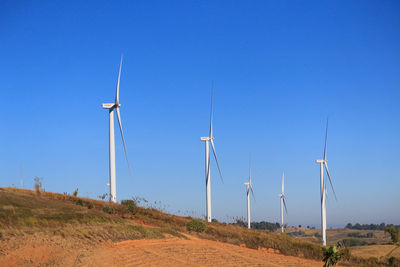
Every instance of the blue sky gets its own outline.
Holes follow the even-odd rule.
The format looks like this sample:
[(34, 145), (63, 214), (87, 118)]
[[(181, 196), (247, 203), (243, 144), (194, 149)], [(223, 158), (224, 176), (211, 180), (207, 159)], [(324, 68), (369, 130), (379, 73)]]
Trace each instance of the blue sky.
[(77, 187), (82, 196), (96, 197), (108, 191), (108, 114), (100, 105), (114, 100), (120, 54), (124, 54), (120, 91), (121, 115), (134, 178), (130, 178), (124, 157), (120, 135), (116, 132), (117, 195), (119, 200), (139, 196), (152, 201), (160, 201), (168, 212), (201, 216), (205, 214), (204, 144), (199, 137), (208, 135), (211, 82), (215, 81), (214, 110), (214, 127), (215, 143), (225, 183), (220, 182), (214, 161), (211, 166), (213, 216), (224, 221), (246, 215), (245, 187), (248, 171), (248, 159), (251, 152), (256, 200), (252, 202), (252, 217), (256, 220), (278, 221), (281, 175), (285, 170), (288, 211), (286, 223), (320, 226), (319, 167), (314, 161), (323, 155), (325, 121), (329, 115), (328, 157), (330, 169), (338, 199), (336, 203), (329, 188), (327, 201), (328, 227), (349, 223), (400, 223), (400, 204), (398, 167), (400, 144), (399, 108), (400, 90), (400, 4), (396, 1), (208, 1), (129, 1), (116, 3), (109, 1), (19, 1), (3, 1), (0, 5), (0, 75), (3, 110), (0, 114), (2, 129), (0, 133), (0, 186), (19, 185), (19, 167), (23, 165), (24, 187), (33, 188), (33, 176), (42, 177), (46, 191), (71, 192)]

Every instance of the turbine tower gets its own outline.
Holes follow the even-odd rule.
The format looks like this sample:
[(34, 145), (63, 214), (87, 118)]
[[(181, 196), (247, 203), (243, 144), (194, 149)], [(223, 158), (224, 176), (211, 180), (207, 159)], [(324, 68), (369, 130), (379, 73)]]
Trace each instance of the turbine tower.
[(251, 162), (249, 159), (249, 181), (244, 183), (244, 185), (246, 185), (247, 203), (247, 213), (248, 229), (252, 228), (251, 227), (250, 206), (250, 190), (251, 190), (252, 195), (255, 200), (255, 198), (252, 186), (251, 177)]
[(109, 172), (110, 180), (109, 184), (110, 188), (110, 202), (117, 203), (116, 192), (116, 180), (115, 157), (115, 143), (114, 122), (114, 111), (115, 109), (118, 121), (122, 139), (125, 155), (131, 177), (132, 175), (130, 166), (126, 147), (122, 128), (121, 119), (119, 108), (120, 108), (119, 97), (119, 89), (121, 72), (122, 62), (122, 55), (121, 59), (117, 84), (116, 89), (116, 95), (114, 103), (110, 103), (102, 104), (102, 107), (109, 110)]
[(283, 206), (285, 209), (287, 215), (286, 198), (285, 200), (284, 189), (284, 174), (283, 172), (282, 179), (282, 192), (283, 193), (279, 194), (280, 200), (281, 216), (281, 230), (282, 234), (284, 231), (284, 227), (283, 212)]
[(222, 182), (223, 182), (222, 178), (222, 174), (219, 166), (215, 149), (214, 142), (213, 130), (212, 126), (213, 104), (213, 99), (214, 83), (212, 83), (211, 105), (210, 125), (210, 129), (209, 136), (207, 137), (201, 137), (200, 139), (201, 141), (205, 141), (205, 164), (206, 186), (206, 213), (207, 221), (210, 222), (212, 221), (211, 206), (211, 194), (210, 173), (210, 162), (209, 143), (211, 143), (211, 145), (213, 152), (214, 156)]
[(326, 172), (329, 179), (330, 184), (336, 200), (337, 200), (335, 191), (334, 190), (332, 182), (327, 163), (326, 155), (327, 149), (327, 145), (328, 123), (328, 119), (327, 122), (326, 127), (325, 144), (324, 151), (324, 155), (322, 160), (315, 160), (317, 161), (315, 162), (320, 164), (320, 183), (321, 205), (321, 227), (322, 243), (325, 247), (326, 245), (326, 225), (327, 227), (326, 220), (326, 190), (327, 192), (326, 184), (324, 178), (324, 168)]

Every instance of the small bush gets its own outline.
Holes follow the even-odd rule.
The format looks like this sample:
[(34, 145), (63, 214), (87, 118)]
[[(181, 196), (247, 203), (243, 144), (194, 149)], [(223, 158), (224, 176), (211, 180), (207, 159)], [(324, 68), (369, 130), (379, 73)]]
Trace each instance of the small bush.
[(137, 205), (136, 204), (134, 200), (122, 200), (121, 203), (124, 207), (125, 206), (130, 213), (135, 214)]
[(370, 256), (369, 261), (376, 263), (374, 264), (377, 264), (379, 263), (379, 259), (376, 257), (371, 257)]
[(87, 206), (89, 208), (87, 209), (92, 209), (94, 206), (95, 205), (91, 202), (89, 202)]
[(103, 211), (109, 214), (110, 214), (114, 213), (114, 208), (109, 206), (104, 206), (103, 209)]
[(400, 259), (396, 258), (392, 256), (393, 257), (390, 257), (388, 261), (389, 265), (389, 266), (394, 267), (399, 267), (400, 265)]
[(191, 220), (187, 225), (187, 227), (188, 231), (203, 232), (206, 230), (206, 224), (203, 222), (199, 220)]
[(323, 255), (323, 260), (325, 263), (324, 267), (335, 266), (339, 261), (341, 257), (341, 255), (339, 251), (335, 245), (334, 245), (327, 248), (323, 247), (322, 249)]
[(77, 199), (76, 204), (79, 205), (84, 206), (84, 201), (81, 199)]

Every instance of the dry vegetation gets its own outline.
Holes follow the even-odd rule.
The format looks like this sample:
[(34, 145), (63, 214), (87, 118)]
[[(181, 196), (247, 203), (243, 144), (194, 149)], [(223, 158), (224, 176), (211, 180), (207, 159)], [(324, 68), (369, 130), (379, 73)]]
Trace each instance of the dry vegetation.
[[(137, 207), (132, 201), (122, 204), (112, 204), (102, 201), (77, 197), (65, 194), (42, 192), (38, 196), (35, 191), (12, 188), (0, 188), (0, 238), (1, 242), (0, 255), (8, 241), (18, 237), (30, 238), (40, 234), (55, 236), (65, 240), (64, 247), (76, 240), (83, 244), (97, 244), (109, 240), (114, 241), (162, 238), (173, 236), (183, 238), (189, 233), (203, 239), (218, 241), (254, 249), (272, 249), (282, 254), (310, 259), (322, 260), (322, 254), (320, 245), (289, 236), (257, 230), (250, 230), (237, 226), (223, 224), (215, 222), (209, 223), (199, 220), (195, 224), (192, 217), (182, 217), (163, 213), (159, 210)], [(369, 259), (364, 259), (347, 255), (346, 259), (349, 266), (388, 266), (387, 260), (377, 261)]]

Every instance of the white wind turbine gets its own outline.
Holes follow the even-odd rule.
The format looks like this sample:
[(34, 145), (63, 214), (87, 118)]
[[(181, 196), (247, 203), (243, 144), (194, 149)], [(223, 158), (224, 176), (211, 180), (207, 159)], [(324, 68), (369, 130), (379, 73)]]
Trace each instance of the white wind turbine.
[(250, 206), (250, 189), (252, 194), (252, 195), (255, 200), (254, 192), (253, 191), (251, 179), (251, 162), (249, 159), (249, 181), (244, 183), (245, 186), (246, 184), (247, 202), (247, 213), (248, 229), (252, 228), (251, 227)]
[(326, 185), (324, 178), (324, 166), (329, 180), (330, 184), (336, 200), (337, 200), (335, 191), (334, 190), (332, 182), (327, 163), (326, 155), (327, 149), (327, 141), (328, 125), (328, 121), (327, 119), (326, 130), (325, 143), (324, 152), (324, 156), (323, 160), (315, 160), (317, 161), (315, 162), (320, 164), (320, 183), (321, 205), (321, 225), (322, 239), (322, 243), (325, 247), (326, 245), (326, 225), (327, 227), (326, 218), (326, 194), (327, 190)]
[(122, 139), (123, 145), (128, 166), (131, 177), (132, 175), (130, 166), (126, 147), (122, 128), (121, 119), (119, 108), (120, 108), (119, 97), (119, 89), (121, 72), (122, 62), (122, 55), (121, 59), (117, 84), (116, 89), (116, 95), (114, 103), (110, 103), (102, 104), (102, 107), (109, 110), (109, 172), (110, 180), (109, 184), (110, 188), (110, 202), (117, 203), (116, 194), (116, 180), (115, 157), (115, 144), (114, 123), (114, 111), (115, 109), (118, 121)]
[(282, 192), (283, 193), (279, 194), (280, 200), (281, 216), (281, 229), (282, 233), (284, 232), (284, 228), (283, 211), (283, 205), (284, 207), (287, 215), (286, 198), (285, 200), (284, 189), (284, 174), (283, 172), (282, 179)]
[(210, 173), (210, 162), (209, 143), (211, 143), (211, 145), (220, 176), (223, 183), (222, 176), (222, 175), (218, 162), (217, 157), (213, 140), (214, 140), (212, 124), (213, 106), (213, 98), (214, 84), (212, 84), (211, 105), (210, 126), (210, 133), (208, 137), (201, 137), (200, 139), (201, 141), (205, 141), (205, 163), (206, 185), (206, 211), (207, 221), (210, 222), (212, 221), (211, 206), (211, 194)]

